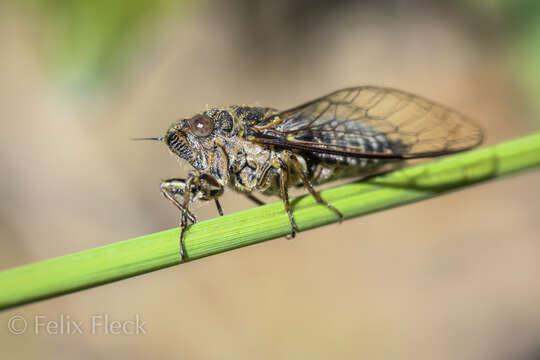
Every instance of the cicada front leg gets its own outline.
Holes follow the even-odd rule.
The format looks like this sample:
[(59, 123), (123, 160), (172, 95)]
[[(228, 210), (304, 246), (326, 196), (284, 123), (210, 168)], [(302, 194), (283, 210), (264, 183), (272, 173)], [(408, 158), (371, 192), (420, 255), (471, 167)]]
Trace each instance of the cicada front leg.
[[(172, 179), (162, 180), (161, 185), (161, 190), (164, 196), (181, 211), (180, 226), (181, 230), (179, 238), (180, 252), (181, 261), (184, 261), (187, 256), (184, 241), (184, 234), (189, 224), (188, 222), (195, 223), (197, 222), (197, 218), (189, 211), (188, 206), (191, 200), (192, 191), (191, 188), (194, 186), (193, 181), (193, 177), (189, 177), (188, 180), (175, 178)], [(190, 189), (189, 192), (185, 189)], [(179, 201), (180, 198), (183, 201)]]
[(187, 253), (185, 248), (184, 235), (190, 223), (196, 223), (197, 219), (189, 210), (189, 203), (196, 201), (207, 201), (214, 200), (219, 214), (223, 216), (223, 212), (217, 197), (222, 195), (224, 190), (223, 186), (213, 177), (207, 174), (201, 174), (193, 172), (189, 174), (187, 180), (183, 179), (173, 179), (163, 180), (161, 184), (161, 190), (164, 196), (176, 206), (181, 211), (180, 225), (181, 229), (179, 241), (180, 243), (180, 254), (182, 262), (187, 259)]
[(218, 180), (212, 176), (207, 174), (202, 174), (197, 177), (197, 188), (199, 193), (197, 194), (198, 198), (204, 201), (214, 200), (217, 210), (220, 216), (224, 216), (223, 211), (218, 199), (224, 192), (224, 188), (222, 184)]

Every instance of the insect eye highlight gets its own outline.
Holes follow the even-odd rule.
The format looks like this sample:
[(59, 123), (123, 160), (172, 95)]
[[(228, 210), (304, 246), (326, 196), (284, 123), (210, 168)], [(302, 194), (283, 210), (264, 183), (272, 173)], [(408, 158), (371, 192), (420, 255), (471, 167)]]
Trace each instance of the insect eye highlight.
[(193, 133), (197, 136), (204, 137), (209, 136), (212, 132), (214, 128), (213, 121), (208, 117), (204, 115), (200, 114), (188, 120), (189, 126)]

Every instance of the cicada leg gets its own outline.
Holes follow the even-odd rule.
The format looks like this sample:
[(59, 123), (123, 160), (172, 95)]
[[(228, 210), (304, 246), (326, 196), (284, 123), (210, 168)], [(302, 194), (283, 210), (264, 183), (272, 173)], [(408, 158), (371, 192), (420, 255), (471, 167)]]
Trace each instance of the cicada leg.
[(340, 220), (340, 224), (343, 221), (344, 217), (342, 213), (336, 208), (323, 199), (320, 195), (314, 188), (311, 182), (305, 174), (298, 159), (292, 152), (289, 156), (293, 167), (295, 171), (302, 181), (304, 185), (319, 204), (325, 205), (327, 207), (339, 216)]
[(215, 204), (218, 212), (220, 216), (223, 216), (224, 215), (223, 210), (219, 201), (216, 197), (214, 200), (215, 200)]
[[(195, 224), (197, 221), (196, 217), (189, 211), (188, 206), (190, 199), (191, 192), (185, 190), (190, 188), (192, 184), (192, 178), (188, 178), (188, 180), (180, 179), (169, 179), (161, 181), (161, 190), (164, 196), (174, 205), (179, 209), (181, 213), (180, 224), (181, 230), (179, 238), (180, 252), (181, 261), (186, 260), (187, 256), (184, 240), (184, 233), (188, 226), (188, 221)], [(182, 198), (182, 202), (178, 201), (178, 197)]]
[(180, 225), (181, 231), (180, 229), (179, 243), (180, 259), (182, 263), (187, 257), (187, 253), (185, 247), (184, 235), (186, 230), (188, 226), (186, 214), (182, 213), (180, 221)]
[(285, 209), (288, 215), (291, 226), (291, 237), (294, 238), (296, 234), (296, 225), (292, 214), (288, 191), (288, 182), (289, 170), (288, 166), (285, 162), (281, 161), (280, 174), (280, 190), (282, 198), (284, 203)]

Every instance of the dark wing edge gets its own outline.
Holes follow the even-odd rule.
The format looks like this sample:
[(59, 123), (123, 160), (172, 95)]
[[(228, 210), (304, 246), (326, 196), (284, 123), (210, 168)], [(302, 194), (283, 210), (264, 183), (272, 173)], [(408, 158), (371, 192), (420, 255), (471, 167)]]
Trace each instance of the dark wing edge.
[(462, 114), (445, 106), (419, 96), (395, 89), (372, 86), (363, 86), (339, 90), (299, 106), (272, 115), (251, 127), (247, 137), (250, 141), (284, 148), (354, 157), (397, 159), (406, 159), (441, 156), (468, 150), (479, 145), (484, 140), (481, 128)]

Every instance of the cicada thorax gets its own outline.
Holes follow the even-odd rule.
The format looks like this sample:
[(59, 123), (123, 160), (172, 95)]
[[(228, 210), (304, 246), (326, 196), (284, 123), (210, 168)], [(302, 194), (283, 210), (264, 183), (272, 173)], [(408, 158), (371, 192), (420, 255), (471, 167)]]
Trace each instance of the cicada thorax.
[[(288, 186), (299, 186), (304, 184), (298, 175), (287, 166), (288, 154), (294, 153), (305, 174), (313, 184), (321, 184), (329, 181), (374, 173), (386, 164), (396, 160), (382, 160), (374, 158), (358, 158), (326, 153), (313, 153), (263, 144), (252, 141), (246, 135), (253, 126), (272, 116), (276, 110), (269, 108), (242, 106), (231, 106), (229, 113), (233, 119), (235, 131), (222, 137), (222, 143), (229, 162), (229, 172), (228, 185), (237, 191), (246, 192), (258, 191), (268, 195), (276, 195), (280, 194), (279, 183), (280, 172), (288, 171)], [(310, 135), (305, 133), (298, 140), (315, 141), (321, 141), (338, 146), (346, 145), (363, 147), (366, 152), (390, 152), (392, 147), (393, 143), (383, 135), (360, 137), (356, 135), (350, 135), (346, 132), (352, 130), (357, 131), (361, 130), (369, 134), (374, 132), (364, 125), (356, 123), (344, 123), (344, 125), (329, 123), (330, 131)], [(337, 126), (347, 127), (335, 131)]]
[(238, 191), (249, 192), (270, 187), (275, 174), (272, 164), (276, 155), (269, 146), (255, 143), (248, 140), (244, 136), (247, 129), (254, 124), (259, 122), (275, 110), (270, 108), (233, 105), (225, 110), (209, 110), (208, 114), (214, 118), (217, 124), (223, 124), (226, 118), (230, 124), (230, 128), (219, 126), (217, 127), (212, 149), (208, 153), (209, 166), (207, 168), (211, 175), (223, 180), (225, 184)]

